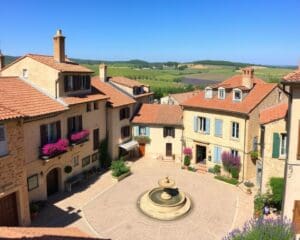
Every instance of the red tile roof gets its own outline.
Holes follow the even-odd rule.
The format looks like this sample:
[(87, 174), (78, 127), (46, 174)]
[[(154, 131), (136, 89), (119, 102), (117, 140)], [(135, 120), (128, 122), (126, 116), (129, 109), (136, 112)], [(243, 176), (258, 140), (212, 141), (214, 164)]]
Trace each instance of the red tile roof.
[(297, 70), (292, 72), (283, 77), (283, 83), (300, 83), (300, 69)]
[(143, 104), (140, 109), (132, 120), (132, 123), (140, 124), (161, 125), (171, 125), (180, 126), (184, 123), (182, 123), (183, 113), (181, 107), (178, 105), (156, 104)]
[(0, 239), (32, 239), (38, 240), (36, 239), (43, 240), (60, 240), (64, 239), (73, 240), (100, 240), (99, 238), (95, 238), (90, 236), (89, 235), (84, 233), (77, 228), (73, 227), (60, 228), (40, 227), (0, 227)]
[(173, 98), (180, 104), (187, 100), (188, 99), (199, 94), (202, 91), (198, 90), (196, 90), (194, 91), (181, 93), (171, 94), (169, 95)]
[(71, 96), (61, 97), (60, 99), (65, 103), (70, 106), (73, 105), (85, 103), (94, 101), (105, 100), (109, 99), (109, 97), (103, 94), (99, 93), (94, 93), (96, 94), (89, 94), (79, 95)]
[(66, 58), (65, 62), (61, 63), (56, 61), (53, 56), (36, 54), (28, 54), (24, 56), (17, 59), (13, 62), (9, 64), (2, 69), (3, 70), (7, 68), (17, 62), (23, 59), (24, 58), (28, 57), (33, 59), (48, 66), (61, 72), (74, 72), (89, 73), (93, 73), (93, 71), (88, 68), (87, 68)]
[(55, 100), (44, 94), (32, 86), (17, 77), (0, 77), (0, 100), (1, 114), (0, 119), (18, 117), (22, 116), (27, 117), (32, 117), (67, 110), (67, 107)]
[(281, 119), (285, 118), (287, 114), (288, 110), (288, 104), (286, 103), (280, 103), (269, 108), (265, 109), (260, 112), (260, 122), (261, 124), (265, 124)]
[[(251, 90), (247, 92), (247, 95), (243, 98), (241, 102), (237, 102), (232, 100), (232, 91), (226, 91), (226, 95), (225, 99), (218, 99), (217, 94), (210, 99), (205, 98), (204, 90), (201, 93), (189, 99), (182, 103), (182, 106), (187, 107), (191, 107), (205, 109), (211, 109), (231, 112), (245, 114), (249, 114), (263, 99), (277, 87), (277, 84), (270, 83), (266, 83), (260, 79), (254, 78), (254, 86)], [(235, 76), (217, 85), (230, 89), (235, 88), (241, 85), (242, 75), (238, 75), (240, 76)]]
[(118, 84), (132, 88), (135, 87), (145, 86), (145, 85), (135, 80), (130, 79), (125, 77), (121, 77), (117, 76), (119, 77), (111, 77), (110, 76), (109, 81), (111, 81)]
[(108, 83), (105, 83), (100, 80), (99, 77), (93, 77), (92, 80), (92, 87), (93, 87), (98, 91), (108, 96), (109, 98), (109, 102), (110, 102), (112, 107), (117, 107), (130, 104), (134, 104), (136, 101), (130, 97), (123, 93), (118, 90), (112, 86)]
[[(224, 80), (224, 81), (213, 86), (211, 87), (216, 88), (220, 87), (232, 89), (235, 88), (239, 88), (243, 90), (246, 89), (243, 85), (242, 82), (243, 76), (241, 75), (236, 75), (234, 76), (233, 76), (228, 79)], [(254, 75), (253, 80), (253, 84), (261, 84), (265, 83), (262, 79), (256, 78)]]

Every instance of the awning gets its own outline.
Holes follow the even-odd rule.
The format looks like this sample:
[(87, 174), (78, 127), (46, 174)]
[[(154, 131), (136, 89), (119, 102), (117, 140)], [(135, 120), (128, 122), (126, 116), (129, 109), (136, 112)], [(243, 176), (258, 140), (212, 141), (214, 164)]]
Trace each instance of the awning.
[(132, 140), (128, 142), (123, 144), (120, 144), (119, 147), (125, 149), (127, 151), (129, 151), (137, 147), (139, 146), (137, 145), (139, 145), (137, 141), (133, 140)]

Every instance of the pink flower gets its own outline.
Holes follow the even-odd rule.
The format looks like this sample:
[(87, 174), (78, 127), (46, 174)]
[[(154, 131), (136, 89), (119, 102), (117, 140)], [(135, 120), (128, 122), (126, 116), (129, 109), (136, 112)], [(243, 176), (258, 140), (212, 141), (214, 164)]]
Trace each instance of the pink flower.
[(192, 154), (192, 149), (188, 147), (185, 147), (183, 151), (184, 155), (189, 156), (193, 155)]
[(54, 143), (50, 143), (43, 146), (42, 150), (42, 154), (48, 156), (58, 153), (62, 152), (67, 151), (67, 148), (69, 144), (69, 141), (66, 139), (61, 139)]
[(82, 131), (75, 133), (70, 136), (70, 138), (72, 142), (76, 142), (84, 139), (88, 137), (89, 135), (89, 130), (82, 130)]

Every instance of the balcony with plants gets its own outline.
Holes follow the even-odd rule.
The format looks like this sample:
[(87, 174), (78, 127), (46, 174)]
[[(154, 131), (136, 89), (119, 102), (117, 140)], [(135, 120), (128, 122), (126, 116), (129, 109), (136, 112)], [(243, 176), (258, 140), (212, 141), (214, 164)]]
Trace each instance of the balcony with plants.
[(40, 148), (40, 159), (45, 160), (47, 160), (55, 157), (67, 152), (68, 151), (69, 141), (66, 139), (59, 139), (59, 140), (53, 143), (48, 143), (44, 145)]
[(85, 129), (83, 130), (82, 130), (69, 134), (69, 137), (70, 145), (73, 145), (74, 146), (85, 142), (89, 140), (89, 136), (90, 134), (89, 130)]

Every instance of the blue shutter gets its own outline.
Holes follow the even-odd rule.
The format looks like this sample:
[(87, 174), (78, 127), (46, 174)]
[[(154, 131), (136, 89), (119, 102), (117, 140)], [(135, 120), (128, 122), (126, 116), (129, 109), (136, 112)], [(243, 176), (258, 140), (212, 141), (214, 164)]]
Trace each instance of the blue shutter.
[(150, 128), (148, 127), (146, 127), (146, 136), (150, 137)]
[(205, 133), (208, 134), (210, 134), (210, 119), (208, 118), (206, 118), (206, 129)]
[(219, 149), (218, 156), (218, 163), (221, 163), (222, 155), (222, 148), (221, 147), (217, 148)]
[(135, 126), (134, 128), (134, 132), (135, 136), (139, 136), (139, 126)]
[(222, 148), (219, 146), (214, 146), (214, 163), (216, 163), (220, 164), (221, 162)]
[(214, 163), (217, 163), (218, 149), (215, 145), (214, 148), (214, 158), (213, 156)]
[(222, 133), (223, 129), (222, 130), (223, 126), (223, 120), (217, 119), (215, 121), (215, 136), (222, 137)]
[(194, 116), (194, 132), (197, 132), (198, 130), (198, 120), (197, 122), (198, 117), (196, 116)]

